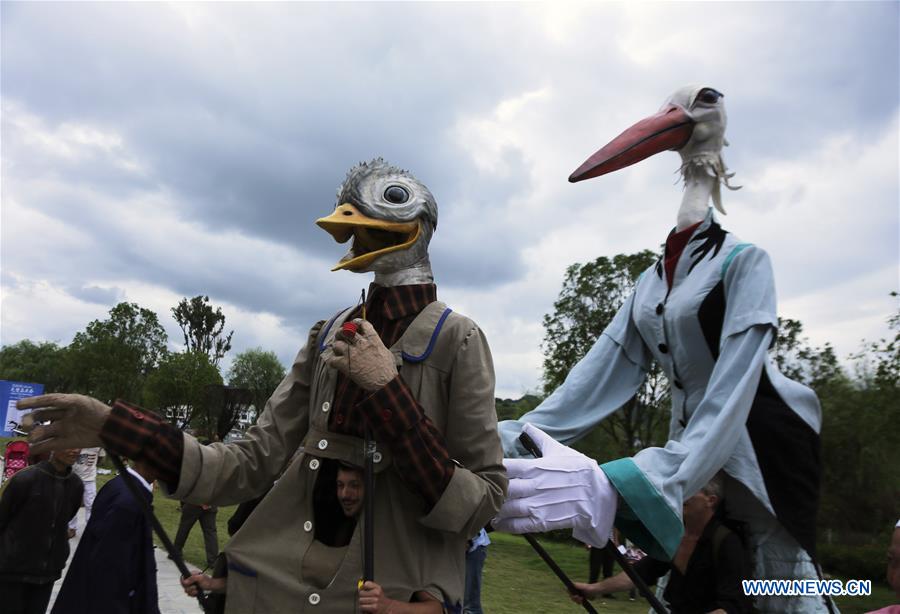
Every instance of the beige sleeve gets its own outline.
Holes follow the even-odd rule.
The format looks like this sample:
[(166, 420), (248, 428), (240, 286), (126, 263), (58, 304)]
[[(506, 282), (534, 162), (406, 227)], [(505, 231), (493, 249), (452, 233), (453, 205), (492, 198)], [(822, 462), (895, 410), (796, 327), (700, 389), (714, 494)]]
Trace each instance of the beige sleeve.
[(475, 325), (468, 333), (459, 347), (449, 378), (449, 397), (445, 435), (448, 452), (453, 460), (459, 463), (444, 493), (428, 514), (420, 519), (421, 523), (430, 528), (473, 536), (496, 515), (505, 497), (508, 481), (502, 461), (502, 449), (497, 427), (494, 392), (495, 382), (493, 365), (489, 347), (482, 331)]
[(301, 443), (308, 429), (308, 417), (312, 376), (317, 353), (316, 337), (322, 325), (322, 321), (311, 329), (307, 343), (297, 355), (291, 369), (269, 399), (256, 424), (247, 431), (245, 439), (226, 444), (218, 443), (202, 446), (190, 435), (184, 434), (184, 451), (178, 487), (171, 497), (196, 504), (229, 505), (254, 498), (265, 492), (278, 477)]

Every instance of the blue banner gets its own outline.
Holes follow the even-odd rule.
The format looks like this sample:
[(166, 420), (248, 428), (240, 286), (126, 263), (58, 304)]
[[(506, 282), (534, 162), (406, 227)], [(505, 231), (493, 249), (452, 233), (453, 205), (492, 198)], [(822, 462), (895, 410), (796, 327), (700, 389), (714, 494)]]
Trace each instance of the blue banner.
[(3, 418), (3, 422), (0, 426), (0, 436), (13, 436), (18, 434), (12, 431), (21, 421), (21, 417), (25, 412), (19, 411), (16, 407), (16, 402), (20, 399), (43, 394), (44, 384), (28, 383), (0, 380), (0, 414)]

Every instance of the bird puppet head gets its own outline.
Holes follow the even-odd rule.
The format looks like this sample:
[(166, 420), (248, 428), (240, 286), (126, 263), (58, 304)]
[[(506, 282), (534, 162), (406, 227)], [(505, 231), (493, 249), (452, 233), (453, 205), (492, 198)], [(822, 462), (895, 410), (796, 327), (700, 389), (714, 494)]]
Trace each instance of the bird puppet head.
[(429, 189), (409, 172), (393, 166), (380, 158), (353, 166), (338, 189), (335, 209), (331, 215), (318, 219), (316, 224), (328, 232), (340, 243), (351, 241), (350, 248), (332, 270), (346, 269), (355, 272), (376, 272), (376, 283), (380, 276), (389, 281), (388, 285), (410, 282), (402, 276), (404, 271), (416, 272), (415, 277), (432, 277), (428, 255), (428, 245), (437, 225), (437, 205)]
[(715, 206), (722, 212), (719, 184), (723, 183), (730, 189), (738, 189), (727, 183), (734, 173), (728, 173), (721, 154), (723, 146), (728, 145), (725, 135), (727, 119), (723, 101), (724, 95), (712, 87), (688, 85), (677, 89), (664, 103), (657, 113), (637, 122), (591, 156), (569, 176), (569, 182), (576, 182), (610, 173), (636, 163), (662, 151), (673, 150), (681, 154), (682, 162), (680, 170), (685, 181), (689, 181), (693, 173), (705, 173), (717, 180), (712, 195)]

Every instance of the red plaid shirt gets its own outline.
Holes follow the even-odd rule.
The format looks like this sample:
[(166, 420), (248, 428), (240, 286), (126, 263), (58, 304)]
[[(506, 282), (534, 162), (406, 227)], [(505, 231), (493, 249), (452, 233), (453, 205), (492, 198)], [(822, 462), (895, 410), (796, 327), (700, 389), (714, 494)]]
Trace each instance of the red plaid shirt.
[[(399, 373), (388, 385), (373, 393), (366, 392), (342, 375), (338, 377), (329, 424), (331, 431), (363, 437), (366, 424), (370, 425), (376, 440), (387, 445), (391, 450), (401, 478), (424, 499), (428, 512), (442, 495), (453, 474), (454, 465), (449, 456), (443, 436), (427, 417)], [(107, 448), (114, 453), (131, 458), (142, 458), (156, 469), (158, 476), (174, 490), (177, 486), (183, 452), (183, 439), (179, 431), (154, 414), (118, 400), (100, 435)], [(366, 303), (366, 319), (371, 322), (385, 345), (389, 347), (399, 339), (418, 314), (429, 304), (436, 300), (436, 287), (432, 284), (384, 287), (372, 284)], [(359, 317), (363, 309), (359, 306), (349, 317)]]

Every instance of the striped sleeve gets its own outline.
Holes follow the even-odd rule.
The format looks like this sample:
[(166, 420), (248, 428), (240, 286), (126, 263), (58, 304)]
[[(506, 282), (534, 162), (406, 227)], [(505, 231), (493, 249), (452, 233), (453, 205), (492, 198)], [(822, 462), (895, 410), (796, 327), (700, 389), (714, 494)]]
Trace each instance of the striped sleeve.
[(359, 405), (373, 431), (376, 441), (384, 442), (389, 446), (401, 477), (408, 486), (425, 500), (426, 511), (430, 511), (443, 494), (453, 475), (454, 465), (449, 455), (443, 436), (427, 416), (399, 374), (392, 381), (363, 400)]
[(165, 483), (171, 493), (177, 489), (183, 453), (183, 437), (181, 431), (164, 421), (159, 415), (123, 401), (117, 400), (101, 430), (100, 437), (108, 451), (127, 458), (146, 462), (154, 471), (159, 479)]

